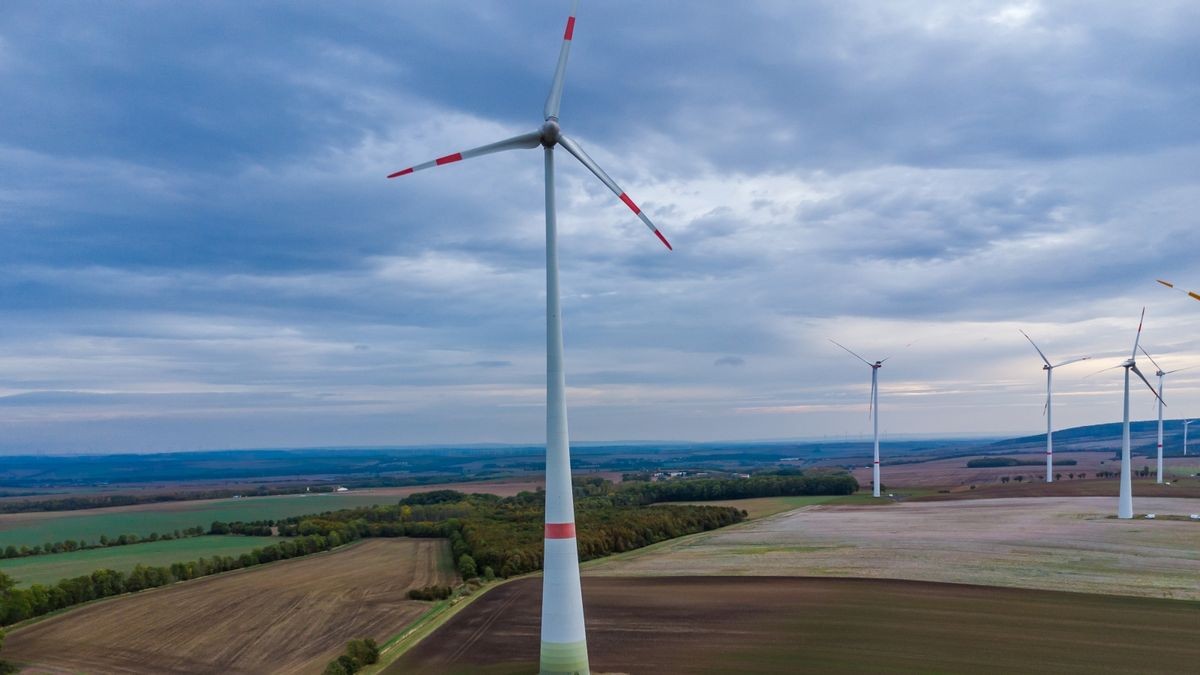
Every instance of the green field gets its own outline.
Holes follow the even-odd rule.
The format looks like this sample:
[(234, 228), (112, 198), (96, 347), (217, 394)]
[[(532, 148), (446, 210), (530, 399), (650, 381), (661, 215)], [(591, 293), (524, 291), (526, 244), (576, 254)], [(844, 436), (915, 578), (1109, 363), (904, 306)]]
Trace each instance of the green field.
[(122, 534), (145, 536), (155, 532), (160, 534), (197, 526), (209, 527), (213, 521), (247, 521), (277, 519), (340, 509), (399, 502), (400, 497), (388, 494), (351, 493), (347, 494), (317, 494), (165, 503), (144, 508), (99, 510), (86, 512), (66, 512), (15, 514), (0, 516), (0, 546), (30, 546), (69, 539), (96, 542), (102, 534), (112, 538)]
[(188, 562), (203, 557), (236, 556), (284, 539), (277, 537), (232, 536), (205, 536), (79, 551), (67, 553), (0, 560), (0, 570), (17, 580), (19, 587), (27, 587), (35, 583), (50, 585), (62, 579), (89, 574), (98, 569), (110, 569), (126, 573), (139, 564), (154, 566), (166, 566), (176, 562)]

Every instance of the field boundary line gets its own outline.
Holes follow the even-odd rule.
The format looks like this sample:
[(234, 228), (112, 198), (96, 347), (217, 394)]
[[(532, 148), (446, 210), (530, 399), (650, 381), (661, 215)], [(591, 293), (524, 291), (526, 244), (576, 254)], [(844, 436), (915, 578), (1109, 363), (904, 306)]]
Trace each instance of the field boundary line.
[(395, 635), (388, 639), (380, 648), (380, 658), (378, 662), (359, 671), (365, 675), (372, 675), (381, 672), (396, 661), (465, 608), (494, 589), (523, 578), (542, 576), (539, 571), (493, 582), (466, 596), (461, 596), (458, 602), (447, 600), (440, 601)]

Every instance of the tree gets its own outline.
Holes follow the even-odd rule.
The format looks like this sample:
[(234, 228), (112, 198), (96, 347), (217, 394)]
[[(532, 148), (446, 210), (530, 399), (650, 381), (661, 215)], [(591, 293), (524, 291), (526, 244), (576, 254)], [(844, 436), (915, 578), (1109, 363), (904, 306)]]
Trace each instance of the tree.
[(1055, 476), (1055, 480), (1057, 480), (1061, 481), (1062, 479), (1062, 474), (1060, 473), (1056, 473)]
[(359, 665), (368, 665), (376, 663), (379, 658), (379, 650), (374, 640), (370, 638), (350, 640), (347, 645), (346, 654), (356, 661)]
[(459, 557), (458, 569), (461, 576), (465, 579), (473, 578), (477, 576), (477, 572), (476, 563), (473, 557), (465, 553)]
[(323, 672), (323, 675), (352, 675), (348, 673), (343, 666), (340, 660), (335, 659), (329, 663)]
[(1019, 475), (1015, 477), (1016, 482), (1023, 482), (1025, 476)]

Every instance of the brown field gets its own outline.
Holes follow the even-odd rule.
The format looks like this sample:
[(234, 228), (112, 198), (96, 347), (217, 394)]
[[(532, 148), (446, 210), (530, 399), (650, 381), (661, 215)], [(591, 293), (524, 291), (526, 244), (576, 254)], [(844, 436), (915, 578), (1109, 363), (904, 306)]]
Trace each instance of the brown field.
[[(1043, 482), (1027, 483), (990, 484), (974, 490), (964, 489), (960, 486), (945, 493), (925, 489), (926, 494), (910, 497), (917, 501), (935, 501), (965, 499), (993, 499), (1013, 497), (1110, 497), (1116, 500), (1119, 490), (1119, 479), (1064, 480), (1048, 484)], [(1180, 480), (1160, 485), (1153, 478), (1147, 479), (1138, 478), (1133, 480), (1133, 493), (1136, 499), (1140, 497), (1179, 497), (1200, 500), (1200, 480), (1190, 479)]]
[[(584, 574), (606, 576), (816, 576), (886, 578), (1200, 600), (1200, 522), (1172, 520), (1115, 520), (1115, 498), (1053, 498), (1035, 498), (894, 503), (884, 506), (821, 505), (810, 506), (715, 531), (669, 541), (652, 547), (587, 563)], [(1135, 511), (1177, 516), (1200, 512), (1200, 499), (1135, 498)]]
[[(892, 580), (749, 577), (685, 577), (677, 578), (584, 578), (591, 671), (610, 673), (827, 673), (1032, 672), (1077, 673), (1120, 672), (1181, 673), (1200, 660), (1200, 603)], [(383, 672), (394, 675), (421, 673), (534, 673), (537, 667), (541, 579), (529, 578), (497, 587), (462, 611)]]
[[(967, 461), (981, 456), (959, 457), (919, 463), (888, 465), (885, 458), (881, 468), (882, 484), (889, 488), (937, 487), (967, 487), (972, 484), (989, 490), (1000, 486), (1000, 477), (1022, 475), (1027, 479), (1045, 477), (1044, 454), (1015, 453), (1002, 456), (1040, 463), (1032, 466), (966, 468)], [(1055, 472), (1063, 474), (1063, 480), (1055, 483), (1053, 487), (1079, 482), (1068, 479), (1068, 474), (1084, 472), (1091, 478), (1099, 471), (1119, 471), (1120, 461), (1114, 460), (1112, 452), (1055, 452), (1055, 461), (1074, 460), (1079, 463), (1074, 466), (1057, 466)], [(1164, 459), (1165, 473), (1173, 467), (1196, 466), (1196, 457), (1169, 457)], [(861, 466), (851, 472), (863, 487), (869, 485), (871, 478), (870, 466)], [(1133, 457), (1133, 465), (1136, 471), (1145, 466), (1154, 467), (1155, 461), (1142, 457)], [(1200, 481), (1190, 481), (1199, 485)]]
[(336, 551), (207, 578), (89, 605), (11, 632), (4, 645), (4, 659), (29, 666), (24, 673), (183, 674), (319, 673), (353, 638), (372, 637), (381, 643), (407, 626), (428, 608), (429, 604), (406, 600), (407, 589), (455, 582), (448, 545), (444, 540), (374, 539)]

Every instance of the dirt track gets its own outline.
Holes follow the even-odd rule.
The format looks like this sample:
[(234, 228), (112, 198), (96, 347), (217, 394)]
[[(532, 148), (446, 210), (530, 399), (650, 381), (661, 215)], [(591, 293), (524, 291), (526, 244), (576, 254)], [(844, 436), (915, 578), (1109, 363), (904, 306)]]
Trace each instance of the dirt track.
[[(592, 672), (602, 673), (705, 673), (950, 672), (1001, 673), (1024, 672), (1087, 673), (1107, 672), (1180, 673), (1200, 659), (1200, 603), (886, 580), (753, 577), (686, 577), (678, 578), (584, 578), (584, 591)], [(392, 675), (423, 673), (535, 673), (539, 640), (540, 579), (524, 579), (500, 586), (472, 604), (384, 672)]]
[(382, 641), (399, 632), (429, 606), (406, 599), (408, 588), (450, 583), (454, 575), (448, 563), (449, 549), (445, 540), (376, 539), (334, 553), (313, 556), (186, 583), (87, 606), (10, 633), (4, 645), (5, 660), (37, 665), (25, 673), (204, 674), (319, 673), (351, 638), (370, 637)]
[[(1083, 497), (1079, 498), (1034, 498), (901, 503), (882, 506), (814, 506), (784, 513), (738, 526), (668, 542), (657, 547), (587, 564), (585, 574), (622, 576), (725, 575), (770, 575), (890, 578), (1200, 600), (1200, 522), (1162, 520), (1116, 520), (1114, 498)], [(1134, 499), (1137, 513), (1179, 514), (1200, 513), (1200, 500), (1173, 498)]]

